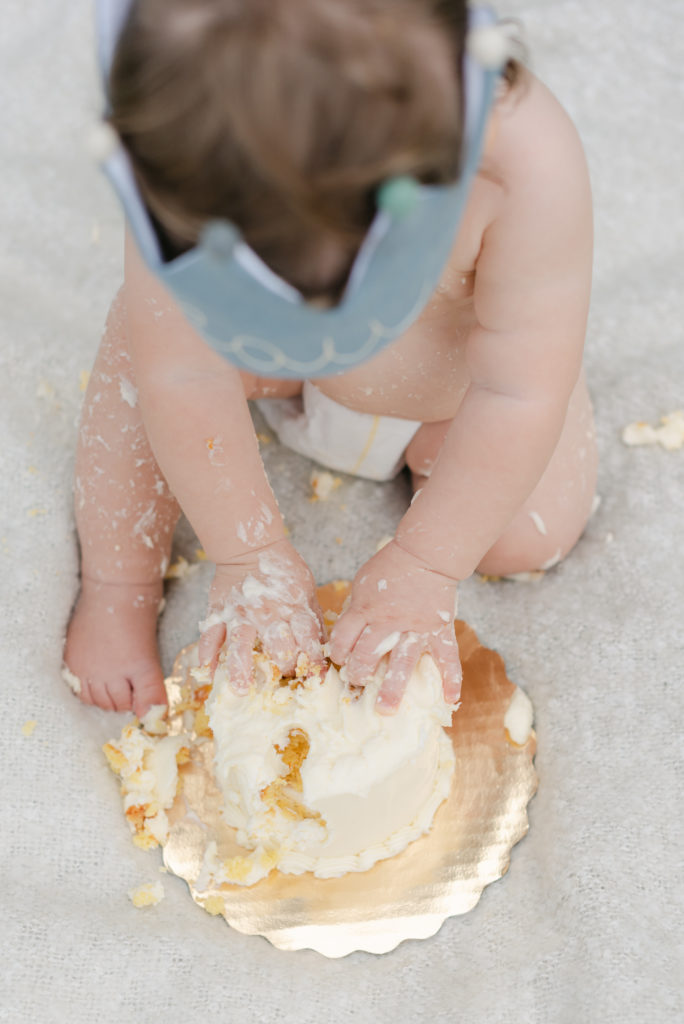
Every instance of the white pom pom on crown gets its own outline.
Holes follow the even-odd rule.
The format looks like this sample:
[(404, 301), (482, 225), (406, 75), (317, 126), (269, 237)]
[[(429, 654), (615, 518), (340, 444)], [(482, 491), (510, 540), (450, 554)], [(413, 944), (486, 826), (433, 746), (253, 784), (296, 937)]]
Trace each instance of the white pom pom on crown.
[(86, 140), (86, 148), (93, 160), (100, 164), (105, 163), (108, 158), (116, 151), (120, 144), (119, 136), (113, 128), (106, 122), (99, 122), (91, 128)]
[(498, 70), (504, 67), (507, 61), (516, 55), (518, 47), (512, 35), (513, 26), (502, 24), (498, 24), (475, 28), (468, 32), (466, 39), (466, 50), (485, 70)]

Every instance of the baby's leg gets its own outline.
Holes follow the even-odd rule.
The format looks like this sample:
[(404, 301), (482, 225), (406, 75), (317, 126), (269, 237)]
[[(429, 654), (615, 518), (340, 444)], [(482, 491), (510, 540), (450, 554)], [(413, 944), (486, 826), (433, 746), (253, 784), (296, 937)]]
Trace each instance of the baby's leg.
[[(487, 574), (505, 575), (548, 568), (566, 556), (581, 535), (591, 514), (596, 486), (597, 456), (592, 408), (583, 373), (571, 397), (564, 427), (556, 449), (539, 483), (504, 533), (482, 559), (477, 571)], [(442, 423), (426, 424), (420, 429), (407, 449), (406, 458), (414, 479), (414, 487), (418, 487), (436, 458), (449, 425), (448, 421)]]
[(144, 713), (152, 703), (166, 703), (156, 640), (157, 618), (163, 594), (163, 581), (179, 507), (166, 485), (149, 446), (139, 410), (128, 350), (124, 303), (121, 291), (113, 303), (85, 398), (78, 442), (75, 482), (75, 513), (81, 548), (82, 588), (68, 629), (64, 657), (68, 668), (82, 681), (81, 699), (106, 708)]

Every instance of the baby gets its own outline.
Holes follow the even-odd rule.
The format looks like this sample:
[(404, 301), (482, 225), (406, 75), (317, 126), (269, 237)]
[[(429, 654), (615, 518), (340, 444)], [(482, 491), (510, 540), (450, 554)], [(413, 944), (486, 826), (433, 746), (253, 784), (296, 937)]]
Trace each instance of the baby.
[[(140, 714), (166, 699), (155, 633), (174, 528), (182, 509), (216, 567), (200, 643), (200, 658), (213, 666), (224, 643), (233, 685), (239, 693), (250, 687), (253, 646), (259, 643), (287, 675), (303, 653), (313, 667), (322, 663), (322, 626), (311, 572), (291, 544), (263, 468), (247, 400), (308, 396), (395, 425), (416, 492), (392, 540), (360, 568), (353, 582), (351, 602), (332, 630), (330, 656), (361, 687), (385, 656), (389, 657), (377, 710), (392, 713), (422, 652), (431, 653), (441, 672), (447, 701), (459, 699), (461, 673), (452, 624), (458, 585), (473, 573), (508, 574), (551, 567), (573, 548), (592, 510), (597, 464), (591, 406), (581, 366), (591, 280), (592, 224), (590, 189), (582, 148), (569, 118), (543, 84), (517, 62), (507, 61), (487, 125), (484, 147), (438, 285), (402, 333), (370, 358), (334, 375), (270, 378), (233, 365), (213, 348), (165, 285), (148, 269), (130, 232), (126, 239), (124, 284), (113, 303), (85, 399), (76, 464), (76, 518), (81, 547), (82, 588), (67, 633), (65, 660), (87, 703)], [(230, 222), (273, 274), (298, 291), (312, 317), (339, 304), (386, 185), (444, 185), (458, 178), (463, 125), (462, 68), (468, 15), (462, 0), (137, 0), (122, 29), (108, 83), (110, 123), (123, 143), (167, 262), (196, 246), (210, 222)]]

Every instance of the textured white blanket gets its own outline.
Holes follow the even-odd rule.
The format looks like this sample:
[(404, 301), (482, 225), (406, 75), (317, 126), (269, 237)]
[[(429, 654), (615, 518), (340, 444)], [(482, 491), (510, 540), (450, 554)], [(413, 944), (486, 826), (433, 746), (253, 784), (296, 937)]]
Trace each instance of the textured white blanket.
[[(569, 0), (501, 0), (500, 9), (525, 20), (532, 65), (566, 104), (586, 143), (596, 202), (596, 269), (587, 358), (601, 448), (600, 507), (572, 558), (538, 583), (467, 583), (460, 612), (504, 656), (511, 676), (525, 687), (536, 707), (541, 787), (531, 807), (531, 833), (516, 849), (508, 876), (488, 889), (472, 914), (448, 922), (433, 940), (405, 945), (381, 959), (360, 953), (335, 963), (310, 952), (281, 954), (262, 939), (243, 937), (194, 906), (182, 881), (158, 873), (159, 856), (134, 849), (122, 819), (116, 784), (100, 753), (100, 742), (119, 731), (122, 719), (79, 706), (59, 677), (61, 641), (78, 582), (70, 493), (80, 374), (91, 365), (109, 301), (120, 279), (121, 219), (112, 195), (84, 152), (83, 141), (100, 105), (87, 0), (4, 0), (0, 36), (0, 492), (1, 637), (4, 696), (1, 849), (2, 920), (1, 1022), (153, 1022), (356, 1022), (459, 1021), (468, 1024), (682, 1021), (682, 934), (684, 599), (684, 452), (622, 446), (620, 429), (634, 419), (652, 420), (684, 404), (683, 199), (684, 140), (681, 9), (673, 0), (605, 0), (600, 5)], [(272, 443), (263, 450), (295, 541), (320, 580), (351, 574), (396, 522), (406, 500), (405, 483), (345, 482), (324, 505), (307, 503), (309, 463)], [(167, 668), (179, 646), (193, 639), (210, 576), (208, 567), (171, 584), (160, 633)], [(151, 910), (134, 910), (126, 891), (161, 877), (167, 898)], [(192, 559), (195, 541), (185, 526), (176, 549)]]

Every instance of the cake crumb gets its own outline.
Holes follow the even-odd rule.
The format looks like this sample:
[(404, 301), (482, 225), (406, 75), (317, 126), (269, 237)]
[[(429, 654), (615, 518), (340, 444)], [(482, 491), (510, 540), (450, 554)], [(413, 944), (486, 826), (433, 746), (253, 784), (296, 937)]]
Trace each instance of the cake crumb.
[(81, 392), (85, 392), (88, 386), (89, 381), (90, 377), (90, 371), (86, 370), (81, 370), (79, 374), (79, 388)]
[(378, 542), (376, 546), (376, 553), (383, 549), (383, 548), (394, 539), (391, 535), (384, 535)]
[(206, 561), (207, 557), (206, 553), (202, 547), (195, 549), (195, 554), (198, 562)]
[(680, 450), (684, 444), (684, 410), (676, 410), (661, 417), (659, 426), (655, 427), (644, 421), (640, 421), (630, 424), (623, 429), (621, 441), (628, 446), (636, 446), (660, 444), (663, 448), (669, 451)]
[(180, 554), (175, 562), (169, 565), (164, 575), (164, 579), (186, 579), (199, 569), (199, 562), (191, 563)]
[(135, 846), (146, 851), (155, 849), (159, 844), (155, 837), (146, 832), (137, 832), (132, 835), (132, 841)]
[(166, 735), (168, 732), (168, 722), (166, 717), (168, 709), (166, 704), (155, 704), (150, 707), (145, 715), (140, 720), (140, 724), (146, 733), (153, 735)]
[(532, 704), (529, 698), (521, 688), (516, 685), (504, 718), (504, 726), (508, 738), (516, 746), (524, 746), (531, 735), (534, 714)]
[(266, 445), (272, 442), (272, 438), (269, 434), (262, 432), (258, 432), (256, 436), (260, 444)]
[(203, 908), (212, 916), (217, 916), (223, 914), (225, 911), (225, 903), (223, 898), (220, 895), (214, 894), (207, 897), (202, 904)]
[(161, 881), (157, 880), (153, 882), (144, 884), (128, 892), (129, 897), (136, 908), (142, 908), (156, 905), (161, 902), (165, 895), (164, 889)]
[(66, 665), (63, 665), (61, 672), (62, 679), (65, 681), (75, 695), (80, 695), (82, 688), (82, 684), (80, 679), (74, 673), (70, 671)]
[[(239, 884), (246, 882), (252, 870), (252, 863), (251, 858), (243, 856), (236, 856), (231, 858), (226, 859), (223, 863), (224, 874), (229, 881)], [(223, 907), (218, 912), (222, 912)]]
[(334, 475), (327, 471), (312, 470), (310, 477), (310, 482), (313, 493), (310, 500), (315, 501), (325, 501), (329, 499), (331, 494), (341, 485), (342, 481), (340, 477), (332, 476)]
[(23, 735), (28, 738), (32, 735), (35, 729), (37, 724), (37, 720), (27, 720), (22, 726), (21, 730)]

